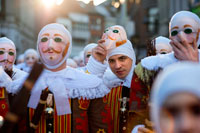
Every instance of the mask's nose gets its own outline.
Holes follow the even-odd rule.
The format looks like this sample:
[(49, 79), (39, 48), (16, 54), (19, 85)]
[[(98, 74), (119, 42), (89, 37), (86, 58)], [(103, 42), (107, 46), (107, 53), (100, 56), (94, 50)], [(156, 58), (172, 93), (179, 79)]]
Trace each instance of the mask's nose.
[(48, 47), (53, 47), (53, 39), (50, 39), (48, 45)]
[(4, 55), (4, 60), (7, 60), (8, 58), (8, 53), (6, 51)]

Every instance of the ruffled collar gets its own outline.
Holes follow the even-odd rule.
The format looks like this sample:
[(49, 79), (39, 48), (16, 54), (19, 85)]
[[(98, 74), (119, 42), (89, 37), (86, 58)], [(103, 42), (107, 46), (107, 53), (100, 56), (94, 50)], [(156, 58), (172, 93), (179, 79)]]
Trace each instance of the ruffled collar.
[(53, 72), (45, 69), (40, 77), (34, 86), (32, 90), (30, 99), (29, 100), (28, 107), (32, 108), (36, 108), (39, 101), (42, 90), (46, 89), (47, 88), (53, 93), (57, 111), (58, 116), (59, 115), (70, 114), (71, 112), (70, 106), (69, 103), (68, 98), (81, 98), (81, 97), (89, 99), (97, 98), (105, 96), (109, 91), (109, 89), (103, 84), (101, 78), (100, 80), (97, 76), (86, 74), (84, 73), (69, 67), (57, 72)]

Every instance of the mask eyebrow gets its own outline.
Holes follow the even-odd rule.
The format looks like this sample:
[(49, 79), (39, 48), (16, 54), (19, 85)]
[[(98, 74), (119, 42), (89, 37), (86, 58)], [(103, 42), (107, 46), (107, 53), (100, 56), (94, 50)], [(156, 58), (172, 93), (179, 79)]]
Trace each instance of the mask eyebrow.
[(183, 26), (185, 27), (184, 28), (188, 27), (192, 27), (193, 26), (187, 24)]
[(178, 26), (176, 26), (171, 29), (171, 30), (176, 29), (178, 29)]
[(0, 50), (5, 50), (5, 48), (0, 48)]
[(13, 49), (8, 49), (11, 51), (16, 51)]
[(46, 33), (41, 36), (50, 36), (49, 33)]
[(62, 38), (62, 35), (58, 34), (54, 34), (54, 36), (61, 36)]

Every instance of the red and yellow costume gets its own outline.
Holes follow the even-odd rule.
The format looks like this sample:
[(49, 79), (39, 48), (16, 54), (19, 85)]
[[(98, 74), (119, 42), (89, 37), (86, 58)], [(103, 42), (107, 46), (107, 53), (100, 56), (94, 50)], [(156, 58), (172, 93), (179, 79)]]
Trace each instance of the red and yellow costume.
[[(79, 99), (75, 98), (77, 99), (69, 99), (71, 108), (72, 109), (72, 113), (70, 114), (58, 116), (56, 112), (56, 109), (55, 102), (53, 107), (54, 109), (53, 129), (54, 133), (67, 133), (80, 132), (85, 133), (92, 132), (90, 133), (97, 132), (101, 133), (106, 132), (110, 132), (111, 130), (111, 122), (109, 109), (107, 105), (103, 99), (104, 98), (99, 98), (92, 100), (87, 100)], [(46, 126), (45, 112), (43, 112), (39, 123), (36, 132), (39, 133), (46, 133)], [(28, 113), (29, 115), (29, 122), (30, 122), (34, 113), (34, 109), (30, 108), (29, 109)]]

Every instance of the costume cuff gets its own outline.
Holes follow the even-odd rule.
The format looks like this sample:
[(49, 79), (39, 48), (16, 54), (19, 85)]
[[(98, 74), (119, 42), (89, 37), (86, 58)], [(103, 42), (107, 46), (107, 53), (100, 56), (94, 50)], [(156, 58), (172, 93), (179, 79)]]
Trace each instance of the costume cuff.
[(89, 60), (86, 66), (87, 71), (92, 74), (99, 76), (97, 77), (102, 77), (107, 67), (107, 64), (103, 64), (99, 62), (96, 60), (91, 56), (89, 59)]

